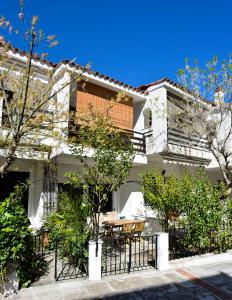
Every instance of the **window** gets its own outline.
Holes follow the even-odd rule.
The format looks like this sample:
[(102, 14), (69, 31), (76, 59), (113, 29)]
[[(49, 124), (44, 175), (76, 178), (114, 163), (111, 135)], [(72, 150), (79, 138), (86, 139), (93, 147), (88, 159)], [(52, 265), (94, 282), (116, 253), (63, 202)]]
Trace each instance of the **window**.
[(148, 128), (152, 127), (152, 113), (151, 109), (147, 108), (148, 109), (145, 109), (143, 113), (144, 117), (144, 128)]

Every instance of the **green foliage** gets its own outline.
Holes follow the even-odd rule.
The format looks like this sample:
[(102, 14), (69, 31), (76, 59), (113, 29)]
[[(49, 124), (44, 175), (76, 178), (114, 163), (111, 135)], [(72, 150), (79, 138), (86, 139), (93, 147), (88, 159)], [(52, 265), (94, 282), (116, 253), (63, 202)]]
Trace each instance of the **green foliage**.
[(156, 171), (143, 175), (143, 190), (145, 198), (152, 208), (157, 212), (163, 221), (163, 226), (164, 230), (171, 231), (175, 228), (181, 230), (182, 234), (178, 242), (183, 247), (188, 251), (193, 253), (197, 252), (218, 251), (225, 250), (232, 246), (231, 233), (232, 228), (231, 220), (232, 204), (231, 200), (227, 196), (225, 184), (213, 185), (204, 173), (200, 172), (193, 177), (186, 173), (179, 179), (173, 174), (168, 178), (164, 178), (163, 175)]
[(171, 218), (180, 216), (184, 211), (184, 204), (188, 201), (187, 196), (190, 191), (191, 187), (191, 180), (190, 176), (186, 173), (180, 181), (173, 173), (170, 177), (166, 178), (160, 172), (156, 171), (152, 171), (143, 175), (143, 191), (146, 202), (156, 211), (158, 212), (159, 216), (163, 222), (164, 229), (167, 230), (168, 228), (168, 222)]
[(68, 257), (70, 263), (75, 264), (79, 269), (83, 271), (87, 271), (88, 249), (88, 242), (90, 238), (91, 231), (88, 223), (88, 219), (90, 215), (90, 207), (88, 202), (84, 199), (82, 194), (79, 193), (71, 188), (70, 188), (65, 192), (61, 192), (59, 195), (59, 207), (58, 212), (55, 212), (48, 216), (47, 217), (45, 225), (51, 230), (51, 235), (52, 245), (50, 246), (55, 246), (54, 243), (57, 243), (59, 250), (59, 256), (64, 257)]
[(184, 216), (180, 223), (181, 227), (185, 228), (186, 234), (183, 241), (190, 251), (206, 251), (213, 249), (220, 251), (223, 247), (226, 231), (230, 232), (231, 229), (228, 223), (227, 209), (227, 205), (230, 201), (230, 199), (222, 199), (223, 195), (225, 195), (225, 187), (222, 183), (218, 186), (213, 185), (204, 174), (198, 174), (198, 176), (192, 180), (191, 191), (188, 195), (188, 200), (184, 206)]
[[(76, 157), (81, 163), (82, 169), (75, 173), (67, 174), (70, 184), (75, 187), (82, 189), (86, 200), (87, 200), (91, 207), (92, 234), (92, 238), (96, 240), (98, 239), (99, 229), (99, 215), (103, 206), (107, 203), (109, 193), (116, 191), (125, 181), (132, 166), (134, 155), (131, 143), (125, 143), (122, 137), (122, 133), (113, 125), (109, 119), (98, 113), (95, 113), (90, 107), (90, 114), (89, 119), (82, 120), (82, 125), (78, 133), (78, 138), (75, 142), (72, 148), (72, 151)], [(92, 155), (91, 159), (89, 156), (90, 152)]]
[(31, 232), (29, 228), (30, 223), (28, 219), (24, 209), (20, 201), (23, 195), (26, 186), (16, 186), (14, 192), (6, 199), (0, 203), (0, 275), (3, 281), (6, 274), (7, 263), (14, 263), (18, 265), (17, 271), (19, 278), (20, 284), (26, 286), (30, 284), (34, 280), (37, 275), (37, 270), (36, 272), (34, 266), (39, 266), (40, 261), (33, 251), (33, 238)]

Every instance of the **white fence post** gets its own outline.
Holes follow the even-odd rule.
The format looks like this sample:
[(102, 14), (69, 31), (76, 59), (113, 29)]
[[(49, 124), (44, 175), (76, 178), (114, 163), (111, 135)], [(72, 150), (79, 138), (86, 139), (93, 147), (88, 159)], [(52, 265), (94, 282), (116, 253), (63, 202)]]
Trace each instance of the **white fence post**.
[(169, 266), (169, 234), (165, 232), (158, 232), (157, 234), (156, 232), (157, 238), (157, 269), (160, 270), (167, 270)]
[(102, 245), (103, 241), (99, 240), (98, 243), (98, 254), (96, 257), (96, 242), (92, 240), (90, 240), (89, 243), (89, 248), (88, 267), (88, 274), (89, 280), (101, 280), (101, 263), (102, 249)]

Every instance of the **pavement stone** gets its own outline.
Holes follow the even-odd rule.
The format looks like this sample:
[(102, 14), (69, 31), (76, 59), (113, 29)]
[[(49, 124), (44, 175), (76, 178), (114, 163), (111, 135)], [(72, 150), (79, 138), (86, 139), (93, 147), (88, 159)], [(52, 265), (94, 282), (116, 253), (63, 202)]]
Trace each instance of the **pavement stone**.
[(112, 292), (112, 288), (111, 290), (110, 285), (103, 281), (101, 281), (93, 283), (87, 287), (88, 292), (90, 297), (92, 296), (92, 297), (97, 295), (102, 296), (109, 294)]
[(149, 276), (143, 277), (143, 278), (144, 285), (142, 286), (148, 286), (148, 287), (150, 286), (158, 288), (170, 284), (170, 279), (165, 276), (161, 275), (159, 276), (151, 276), (147, 277)]
[[(19, 294), (9, 299), (28, 300), (75, 300), (86, 299), (125, 300), (170, 300), (205, 300), (232, 299), (232, 262), (230, 263), (220, 263), (189, 268), (185, 268), (186, 272), (179, 273), (178, 270), (172, 270), (160, 272), (155, 270), (153, 271), (143, 271), (131, 274), (127, 274), (105, 277), (100, 281), (90, 281), (86, 279), (78, 279), (56, 282), (46, 285), (39, 285), (33, 286), (27, 289), (22, 289)], [(211, 286), (221, 291), (222, 298), (218, 297), (212, 289), (204, 287), (184, 275), (188, 272), (207, 282)]]
[(177, 300), (216, 300), (220, 299), (206, 291), (201, 289), (198, 289), (193, 292), (188, 292), (172, 295), (172, 297), (168, 299)]
[(164, 276), (168, 278), (177, 284), (187, 289), (193, 289), (198, 287), (197, 284), (191, 281), (186, 281), (186, 278), (185, 278), (179, 274), (177, 274), (173, 272), (171, 273), (164, 274), (166, 275)]

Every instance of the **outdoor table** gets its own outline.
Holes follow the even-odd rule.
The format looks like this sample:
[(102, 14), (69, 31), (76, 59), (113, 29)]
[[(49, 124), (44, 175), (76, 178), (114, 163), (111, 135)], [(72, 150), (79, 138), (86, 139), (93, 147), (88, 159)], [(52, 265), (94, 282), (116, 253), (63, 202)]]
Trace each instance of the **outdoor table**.
[(146, 222), (143, 220), (127, 219), (120, 219), (118, 220), (111, 220), (103, 221), (102, 224), (108, 226), (116, 227), (120, 227), (124, 225), (125, 224), (131, 224)]
[(115, 232), (112, 230), (115, 228), (120, 228), (124, 226), (122, 225), (130, 224), (143, 223), (146, 221), (144, 220), (126, 219), (121, 219), (119, 220), (111, 220), (103, 221), (102, 223), (104, 226), (106, 230), (106, 235), (113, 237)]

